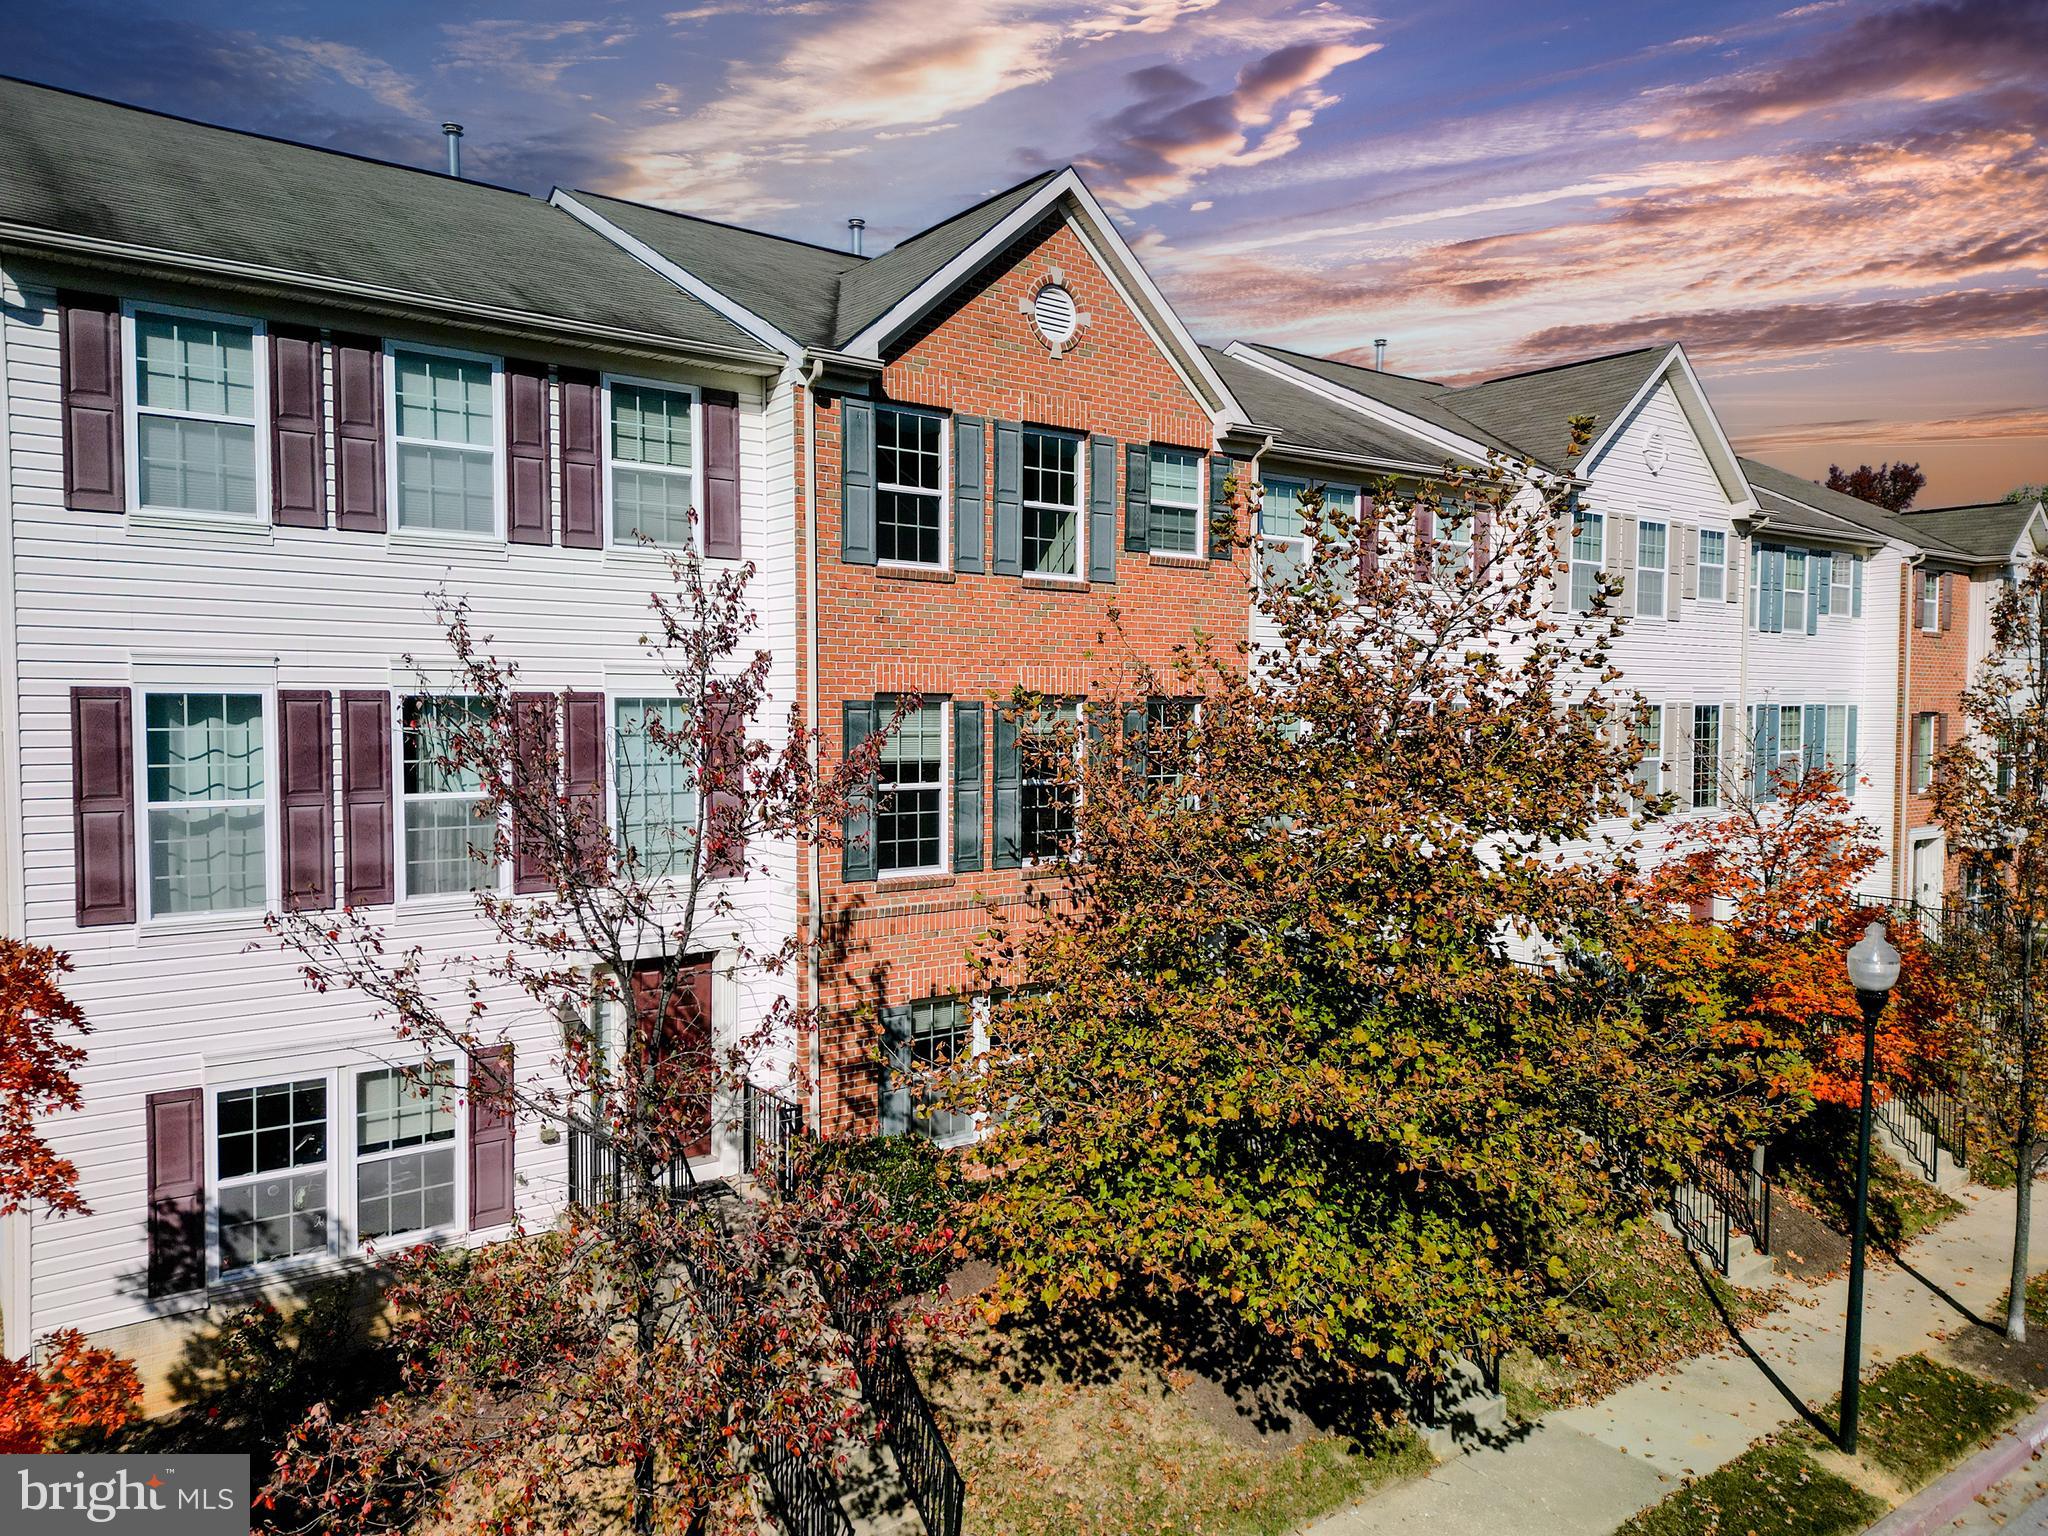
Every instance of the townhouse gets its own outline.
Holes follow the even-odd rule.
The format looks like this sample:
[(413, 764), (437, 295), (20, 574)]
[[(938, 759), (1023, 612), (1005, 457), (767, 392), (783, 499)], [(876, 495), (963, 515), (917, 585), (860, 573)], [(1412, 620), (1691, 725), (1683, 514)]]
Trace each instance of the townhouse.
[[(472, 814), (475, 786), (437, 771), (413, 693), (450, 686), (450, 656), (428, 596), (458, 593), (553, 721), (581, 787), (630, 782), (647, 705), (670, 691), (641, 644), (665, 548), (691, 547), (716, 566), (751, 559), (778, 698), (795, 697), (793, 542), (788, 426), (770, 420), (780, 355), (554, 207), (525, 195), (0, 81), (0, 472), (9, 514), (0, 524), (0, 769), (6, 848), (0, 928), (72, 955), (71, 991), (92, 1023), (81, 1110), (50, 1127), (57, 1152), (76, 1161), (90, 1216), (9, 1219), (0, 1233), (0, 1305), (10, 1354), (62, 1325), (109, 1337), (155, 1372), (208, 1304), (295, 1283), (416, 1237), (474, 1241), (554, 1209), (568, 1149), (530, 1124), (510, 1128), (460, 1092), (473, 1072), (546, 1073), (560, 1037), (487, 987), (507, 1034), (477, 1060), (444, 1063), (449, 1089), (423, 1100), (398, 1091), (408, 1053), (358, 996), (310, 992), (264, 928), (265, 911), (368, 908), (397, 946), (421, 946), (429, 984), (458, 1008), (465, 978), (439, 966), (489, 941), (470, 891), (479, 881), (518, 891), (522, 877), (471, 857), (491, 840)], [(781, 876), (737, 892), (737, 916), (692, 959), (717, 1039), (739, 1039), (787, 983), (716, 962), (794, 931), (795, 850), (767, 850)], [(735, 1167), (738, 1150), (722, 1122), (702, 1150), (709, 1167)], [(665, 786), (637, 814), (659, 819), (688, 786)]]

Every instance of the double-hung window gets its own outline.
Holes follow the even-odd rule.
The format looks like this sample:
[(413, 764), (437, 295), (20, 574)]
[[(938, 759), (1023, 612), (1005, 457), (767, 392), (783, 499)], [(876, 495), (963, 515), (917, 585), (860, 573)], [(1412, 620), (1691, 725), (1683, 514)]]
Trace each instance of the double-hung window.
[(975, 1138), (974, 1114), (939, 1107), (932, 1102), (943, 1088), (946, 1076), (970, 1063), (980, 1047), (977, 1022), (979, 1007), (974, 1000), (958, 997), (922, 999), (894, 1010), (883, 1082), (884, 1106), (893, 1102), (903, 1107), (895, 1114), (883, 1113), (884, 1134), (915, 1132), (942, 1146), (961, 1145)]
[(1857, 557), (1846, 552), (1836, 551), (1831, 562), (1830, 598), (1828, 611), (1831, 616), (1845, 618), (1851, 616), (1853, 604), (1853, 570)]
[(1917, 610), (1917, 625), (1923, 632), (1937, 632), (1940, 627), (1940, 575), (1932, 572), (1923, 572), (1919, 579)]
[(1824, 748), (1826, 765), (1834, 772), (1840, 787), (1846, 791), (1850, 788), (1849, 778), (1853, 765), (1849, 763), (1848, 744), (1848, 705), (1828, 705), (1825, 710), (1825, 737)]
[(692, 547), (692, 514), (697, 486), (695, 398), (688, 390), (614, 380), (607, 383), (610, 422), (608, 467), (611, 507), (611, 541), (614, 547), (633, 548), (645, 542), (668, 550)]
[(693, 745), (684, 701), (674, 695), (616, 699), (614, 706), (614, 792), (618, 849), (643, 879), (658, 879), (686, 870), (695, 838), (698, 806), (692, 766)]
[(194, 513), (255, 522), (266, 516), (259, 492), (263, 445), (257, 427), (263, 398), (255, 359), (259, 329), (252, 324), (174, 312), (138, 310), (132, 316), (134, 506), (143, 511)]
[(879, 754), (874, 835), (877, 871), (883, 875), (939, 872), (945, 868), (946, 709), (943, 703), (930, 702), (907, 712), (885, 739)]
[(1915, 794), (1925, 794), (1931, 789), (1937, 745), (1938, 717), (1932, 712), (1914, 715), (1912, 730), (1911, 787)]
[(220, 1271), (225, 1275), (261, 1264), (329, 1250), (330, 1181), (328, 1149), (328, 1081), (325, 1075), (218, 1091), (214, 1101), (214, 1151)]
[(1787, 783), (1795, 781), (1803, 775), (1805, 766), (1803, 724), (1804, 709), (1797, 705), (1784, 705), (1779, 707), (1779, 731), (1776, 769), (1780, 778)]
[(358, 1071), (354, 1076), (356, 1238), (369, 1241), (453, 1227), (457, 1206), (456, 1115), (452, 1063), (443, 1061), (408, 1070), (383, 1068)]
[(1782, 626), (1785, 633), (1804, 632), (1806, 626), (1805, 609), (1807, 595), (1809, 559), (1806, 550), (1788, 549), (1783, 552), (1783, 609)]
[(889, 407), (875, 408), (876, 555), (881, 562), (942, 568), (946, 564), (944, 423), (933, 413)]
[(1084, 573), (1079, 438), (1071, 434), (1025, 429), (1022, 438), (1023, 570), (1028, 575), (1076, 578)]
[(1202, 494), (1202, 456), (1186, 450), (1154, 447), (1150, 451), (1148, 531), (1148, 547), (1153, 552), (1194, 555), (1201, 553)]
[(1437, 511), (1433, 533), (1434, 563), (1439, 580), (1448, 583), (1470, 568), (1474, 550), (1475, 516), (1473, 510), (1462, 502), (1446, 501)]
[(1721, 803), (1721, 707), (1717, 705), (1695, 705), (1693, 710), (1691, 800), (1694, 808), (1715, 808)]
[(403, 700), (401, 729), (404, 895), (433, 896), (494, 888), (499, 883), (494, 857), (495, 825), (482, 814), (481, 774), (474, 757), (487, 746), (487, 706), (479, 699), (415, 696)]
[(1658, 618), (1665, 615), (1668, 580), (1668, 527), (1663, 521), (1638, 521), (1635, 581), (1635, 612), (1638, 617)]
[(1663, 765), (1662, 761), (1664, 710), (1662, 705), (1646, 705), (1639, 708), (1636, 719), (1638, 758), (1634, 778), (1639, 795), (1645, 797), (1659, 793), (1663, 786)]
[[(1261, 555), (1260, 578), (1283, 585), (1293, 582), (1305, 567), (1308, 556), (1308, 541), (1302, 500), (1307, 488), (1301, 481), (1262, 477), (1258, 522)], [(1331, 493), (1324, 491), (1327, 504)]]
[(1155, 697), (1147, 699), (1144, 759), (1147, 785), (1168, 787), (1180, 784), (1185, 772), (1190, 729), (1197, 717), (1197, 700), (1186, 698)]
[(1725, 531), (1702, 529), (1699, 534), (1699, 552), (1697, 572), (1697, 594), (1700, 601), (1722, 602), (1726, 595), (1728, 536)]
[(392, 476), (397, 529), (488, 538), (498, 531), (498, 493), (495, 365), (486, 359), (394, 347), (390, 356), (394, 444)]
[(1060, 857), (1070, 848), (1076, 827), (1079, 704), (1071, 701), (1048, 706), (1035, 717), (1019, 722), (1020, 850), (1025, 861), (1040, 861)]
[(1603, 515), (1575, 508), (1569, 515), (1574, 519), (1570, 548), (1570, 608), (1576, 612), (1591, 611), (1605, 557)]
[(143, 744), (150, 915), (157, 916), (261, 910), (268, 898), (265, 816), (267, 785), (262, 695), (250, 692), (149, 692), (145, 694)]

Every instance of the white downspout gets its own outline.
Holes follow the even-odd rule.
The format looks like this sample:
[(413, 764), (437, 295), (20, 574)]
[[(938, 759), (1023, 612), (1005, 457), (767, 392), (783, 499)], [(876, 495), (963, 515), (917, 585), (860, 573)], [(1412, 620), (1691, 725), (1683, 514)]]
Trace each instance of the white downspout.
[[(1753, 621), (1749, 604), (1749, 583), (1752, 573), (1758, 576), (1758, 603), (1760, 608), (1762, 596), (1759, 573), (1753, 573), (1753, 563), (1757, 558), (1756, 537), (1770, 527), (1773, 519), (1767, 512), (1752, 522), (1745, 538), (1745, 561), (1739, 576), (1731, 573), (1740, 584), (1737, 600), (1739, 616), (1738, 673), (1738, 709), (1745, 713), (1733, 724), (1737, 731), (1747, 732), (1746, 722), (1753, 707), (1748, 688), (1750, 641)], [(1749, 741), (1752, 783), (1756, 777), (1755, 756), (1758, 744), (1752, 736)]]
[[(810, 730), (809, 765), (815, 783), (820, 767), (819, 646), (815, 420), (815, 390), (825, 363), (814, 357), (804, 381), (805, 623), (806, 714)], [(806, 978), (812, 1018), (808, 1045), (810, 1089), (809, 1121), (814, 1134), (822, 1134), (822, 1059), (819, 945), (821, 936), (822, 880), (817, 840), (813, 837), (805, 851), (808, 909), (806, 944)]]

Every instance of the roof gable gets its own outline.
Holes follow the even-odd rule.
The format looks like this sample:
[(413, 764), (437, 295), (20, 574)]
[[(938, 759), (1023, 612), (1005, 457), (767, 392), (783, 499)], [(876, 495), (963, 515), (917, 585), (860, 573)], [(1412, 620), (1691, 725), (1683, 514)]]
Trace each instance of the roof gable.
[(1460, 415), (1553, 468), (1562, 469), (1572, 464), (1570, 419), (1578, 414), (1592, 417), (1593, 432), (1588, 448), (1615, 429), (1660, 372), (1672, 348), (1657, 346), (1500, 377), (1447, 392), (1446, 403)]
[(1968, 557), (1985, 562), (2004, 562), (2015, 558), (2033, 520), (2040, 515), (2040, 503), (1997, 503), (1913, 510), (1898, 515), (1908, 529), (1940, 540)]
[(1756, 493), (1762, 510), (1777, 519), (1798, 511), (1817, 515), (1831, 523), (1841, 523), (1905, 544), (1952, 552), (1954, 548), (1939, 538), (1926, 537), (1907, 527), (1895, 514), (1767, 463), (1746, 457), (1739, 460), (1742, 471)]

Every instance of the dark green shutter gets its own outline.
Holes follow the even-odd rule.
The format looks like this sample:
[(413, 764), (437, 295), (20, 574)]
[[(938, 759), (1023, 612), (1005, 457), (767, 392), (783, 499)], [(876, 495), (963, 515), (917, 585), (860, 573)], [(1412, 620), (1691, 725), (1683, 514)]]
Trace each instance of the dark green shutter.
[(1124, 711), (1124, 728), (1130, 775), (1134, 785), (1142, 791), (1147, 775), (1146, 747), (1145, 738), (1148, 723), (1148, 708), (1143, 703), (1126, 707)]
[(999, 707), (995, 712), (993, 781), (994, 803), (994, 842), (992, 868), (1015, 868), (1021, 866), (1021, 779), (1017, 721), (1010, 711)]
[(1150, 452), (1148, 445), (1134, 443), (1126, 446), (1125, 503), (1125, 527), (1124, 548), (1129, 552), (1142, 553), (1149, 551), (1149, 524), (1150, 502), (1149, 484)]
[(907, 1136), (911, 1128), (912, 1103), (910, 1086), (914, 1072), (912, 1044), (914, 1026), (912, 1005), (885, 1006), (882, 1010), (884, 1060), (880, 1075), (878, 1098), (878, 1130), (883, 1137)]
[(1847, 707), (1845, 739), (1845, 753), (1846, 761), (1843, 767), (1843, 787), (1846, 795), (1854, 798), (1857, 775), (1858, 739), (1858, 705), (1852, 704)]
[(1209, 461), (1209, 482), (1210, 528), (1202, 550), (1212, 558), (1229, 559), (1237, 535), (1231, 498), (1228, 492), (1228, 481), (1235, 468), (1235, 461), (1223, 455), (1213, 455)]
[(1774, 705), (1757, 705), (1758, 728), (1756, 734), (1757, 768), (1757, 799), (1772, 800), (1776, 798), (1776, 774), (1780, 739), (1778, 706)]
[(1757, 550), (1759, 584), (1758, 631), (1773, 633), (1782, 632), (1785, 564), (1785, 551), (1781, 546), (1763, 545)]
[(1088, 580), (1094, 583), (1114, 583), (1116, 575), (1117, 446), (1113, 438), (1097, 435), (1089, 439)]
[(956, 702), (953, 707), (954, 731), (953, 798), (954, 871), (959, 872), (979, 871), (983, 864), (985, 749), (983, 704)]
[(1022, 574), (1021, 442), (1022, 430), (1020, 423), (998, 420), (994, 427), (994, 462), (995, 476), (993, 518), (994, 552), (994, 572), (999, 575), (1018, 576)]
[(954, 471), (954, 570), (964, 573), (983, 573), (986, 569), (984, 551), (986, 534), (985, 529), (986, 426), (982, 417), (964, 415), (955, 418)]
[[(844, 822), (843, 879), (848, 882), (875, 881), (877, 870), (874, 837), (873, 797), (871, 787), (862, 787), (850, 800), (850, 812)], [(871, 700), (844, 702), (844, 750), (849, 759), (860, 750), (876, 729), (876, 706)]]
[(846, 563), (870, 565), (876, 564), (875, 496), (875, 443), (873, 406), (867, 402), (843, 397), (839, 403), (842, 427), (842, 558)]

